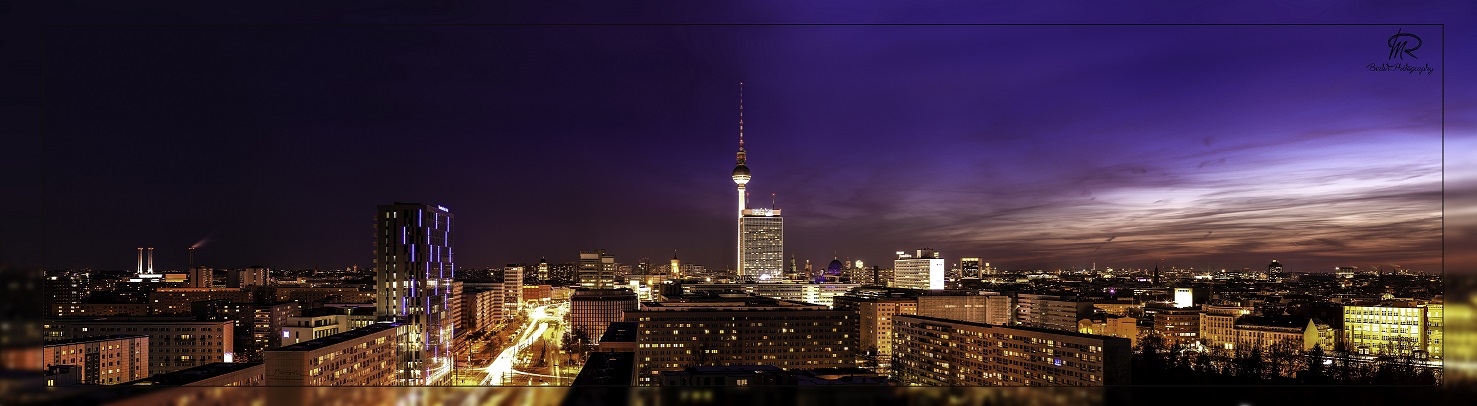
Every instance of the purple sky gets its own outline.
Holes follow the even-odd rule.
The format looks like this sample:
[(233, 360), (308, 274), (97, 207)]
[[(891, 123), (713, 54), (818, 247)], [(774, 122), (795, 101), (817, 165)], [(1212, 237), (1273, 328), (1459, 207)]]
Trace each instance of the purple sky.
[[(156, 246), (160, 268), (183, 267), (186, 247), (208, 237), (196, 262), (221, 266), (328, 267), (369, 266), (374, 205), (403, 200), (445, 205), (457, 215), (458, 264), (472, 268), (538, 260), (569, 261), (581, 249), (607, 248), (622, 262), (680, 254), (687, 261), (722, 267), (732, 263), (737, 82), (746, 82), (746, 130), (753, 199), (765, 205), (773, 192), (787, 217), (787, 254), (824, 263), (832, 254), (889, 265), (891, 251), (935, 247), (951, 260), (974, 255), (1007, 269), (1168, 264), (1199, 267), (1261, 267), (1275, 258), (1295, 271), (1327, 271), (1338, 265), (1439, 269), (1442, 244), (1442, 74), (1446, 72), (1447, 158), (1452, 165), (1453, 132), (1471, 133), (1474, 97), (1451, 89), (1472, 83), (1453, 74), (1473, 64), (1472, 52), (1443, 54), (1441, 26), (756, 26), (72, 26), (47, 29), (45, 137), (41, 168), (45, 267), (132, 268), (135, 246)], [(1319, 20), (1210, 19), (1200, 10), (1168, 10), (1152, 20), (1101, 13), (1051, 19), (1030, 10), (1009, 10), (1000, 18), (964, 22), (1160, 23), (1431, 22), (1473, 12), (1473, 5), (1394, 11), (1377, 4), (1344, 14), (1299, 4)], [(734, 19), (676, 18), (694, 10), (636, 11), (628, 22), (958, 22), (944, 13), (861, 8), (734, 12)], [(1386, 40), (1398, 31), (1420, 35), (1419, 59), (1389, 61)], [(1434, 75), (1368, 71), (1366, 64), (1391, 62), (1436, 67)], [(1469, 26), (1446, 28), (1446, 41), (1473, 38)], [(267, 21), (202, 14), (188, 22)], [(382, 23), (389, 18), (372, 11), (355, 22)], [(108, 22), (108, 17), (83, 14), (70, 22)], [(178, 22), (162, 16), (127, 22)], [(493, 18), (447, 22), (523, 22)], [(576, 15), (572, 22), (610, 21)]]

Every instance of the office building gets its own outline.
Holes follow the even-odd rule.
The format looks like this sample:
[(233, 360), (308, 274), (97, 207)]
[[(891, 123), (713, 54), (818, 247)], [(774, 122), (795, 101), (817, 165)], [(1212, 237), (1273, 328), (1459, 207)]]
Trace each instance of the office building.
[(580, 251), (579, 256), (578, 269), (577, 273), (579, 286), (586, 289), (614, 289), (617, 270), (616, 258), (604, 250), (600, 249), (592, 252)]
[(640, 310), (626, 312), (626, 321), (637, 322), (636, 369), (639, 385), (653, 385), (658, 383), (661, 371), (679, 371), (691, 366), (734, 366), (763, 364), (774, 365), (784, 369), (801, 369), (854, 367), (856, 352), (853, 336), (857, 328), (855, 312), (829, 309), (823, 306), (764, 298), (746, 297), (742, 298), (706, 298), (645, 304)]
[(376, 323), (366, 327), (352, 330), (266, 351), (265, 360), (268, 386), (389, 386), (397, 384), (399, 358), (398, 353), (397, 336), (408, 333), (409, 329), (398, 323)]
[(920, 249), (912, 253), (897, 251), (897, 258), (894, 262), (893, 277), (891, 287), (913, 289), (927, 289), (931, 290), (944, 289), (944, 260), (939, 253), (931, 249)]
[(1396, 355), (1411, 355), (1418, 351), (1428, 351), (1428, 308), (1424, 306), (1345, 306), (1343, 310), (1343, 326), (1349, 347), (1361, 354)]
[(570, 310), (568, 314), (570, 333), (583, 332), (591, 343), (598, 343), (599, 338), (603, 336), (610, 323), (624, 321), (627, 313), (638, 309), (639, 303), (635, 292), (627, 289), (602, 289), (600, 290), (580, 290), (575, 292), (570, 299)]
[(48, 342), (43, 347), (42, 360), (46, 369), (58, 366), (71, 366), (77, 368), (80, 375), (77, 383), (87, 385), (112, 385), (143, 378), (150, 375), (149, 362), (149, 341), (146, 335), (111, 335), (109, 336), (96, 336)]
[(453, 322), (448, 315), (451, 298), (451, 281), (455, 278), (453, 251), (453, 216), (445, 207), (410, 203), (396, 203), (378, 206), (375, 249), (377, 315), (385, 319), (393, 319), (404, 324), (406, 332), (396, 336), (402, 349), (398, 354), (396, 384), (401, 385), (434, 385), (451, 370), (450, 345), (454, 335)]
[(522, 309), (524, 298), (523, 292), (524, 282), (524, 267), (516, 265), (509, 265), (504, 268), (502, 287), (502, 303), (503, 307), (502, 311), (503, 317), (508, 318), (515, 317)]
[(900, 315), (896, 317), (894, 362), (898, 380), (905, 385), (938, 386), (1096, 386), (1128, 384), (1132, 382), (1130, 367), (1131, 349), (1128, 339), (1028, 327), (1001, 326), (921, 316)]
[(960, 266), (960, 276), (964, 278), (983, 278), (982, 264), (981, 259), (972, 257), (970, 258), (961, 258), (959, 266)]

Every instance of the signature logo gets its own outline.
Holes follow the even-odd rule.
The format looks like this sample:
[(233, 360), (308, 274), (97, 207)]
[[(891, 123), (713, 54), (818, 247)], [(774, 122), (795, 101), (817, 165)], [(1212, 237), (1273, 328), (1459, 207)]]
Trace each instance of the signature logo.
[[(1387, 45), (1390, 49), (1389, 55), (1387, 59), (1403, 59), (1407, 55), (1415, 59), (1420, 59), (1413, 53), (1420, 48), (1422, 44), (1420, 37), (1410, 33), (1404, 33), (1400, 30), (1397, 30), (1397, 34), (1391, 36), (1387, 41)], [(1412, 39), (1414, 41), (1414, 45), (1409, 44)]]

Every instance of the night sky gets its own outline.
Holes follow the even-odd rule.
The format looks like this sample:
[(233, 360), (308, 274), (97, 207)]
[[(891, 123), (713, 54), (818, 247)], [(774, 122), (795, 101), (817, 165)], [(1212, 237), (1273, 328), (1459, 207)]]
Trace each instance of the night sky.
[[(974, 255), (1005, 269), (1153, 266), (1156, 259), (1180, 267), (1260, 269), (1276, 258), (1293, 271), (1327, 271), (1338, 265), (1441, 270), (1443, 173), (1442, 80), (1473, 66), (1473, 52), (1442, 54), (1443, 27), (1432, 25), (1275, 26), (1006, 26), (870, 25), (520, 26), (208, 25), (51, 27), (46, 35), (42, 237), (45, 268), (132, 269), (136, 247), (156, 246), (156, 268), (181, 268), (192, 243), (199, 263), (227, 268), (257, 264), (280, 268), (370, 266), (375, 205), (399, 201), (446, 205), (456, 216), (456, 261), (464, 268), (574, 259), (578, 250), (607, 249), (621, 262), (671, 257), (719, 268), (733, 266), (735, 188), (729, 177), (737, 144), (738, 83), (743, 81), (751, 202), (768, 207), (772, 193), (786, 216), (786, 255), (823, 264), (835, 254), (889, 267), (893, 251), (933, 247), (951, 261)], [(1446, 91), (1448, 166), (1455, 130), (1471, 134), (1473, 94)], [(648, 19), (637, 22), (891, 22), (915, 20), (844, 19), (846, 11), (805, 9), (815, 20), (758, 16), (736, 20)], [(1389, 61), (1387, 39), (1399, 31), (1420, 36), (1415, 56)], [(1430, 64), (1434, 75), (1369, 71), (1370, 63)], [(1416, 16), (1473, 15), (1473, 5), (1401, 12)], [(1385, 22), (1376, 5), (1352, 19), (1317, 22)], [(1106, 17), (1047, 20), (1067, 23), (1147, 22)], [(1148, 22), (1229, 22), (1162, 17)]]

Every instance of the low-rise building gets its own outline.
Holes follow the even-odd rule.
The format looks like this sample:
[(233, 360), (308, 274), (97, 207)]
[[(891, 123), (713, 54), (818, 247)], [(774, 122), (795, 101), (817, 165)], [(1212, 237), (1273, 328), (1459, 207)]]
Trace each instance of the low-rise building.
[(390, 386), (395, 384), (397, 348), (396, 336), (405, 332), (400, 323), (377, 323), (370, 326), (266, 351), (264, 357), (267, 373), (267, 384), (273, 386)]
[(142, 335), (108, 335), (47, 342), (43, 348), (42, 360), (47, 369), (57, 366), (74, 366), (79, 374), (77, 383), (87, 385), (111, 385), (135, 380), (150, 376), (148, 336)]
[(1022, 326), (1000, 326), (930, 317), (901, 315), (896, 318), (895, 364), (896, 378), (904, 385), (939, 386), (1096, 386), (1128, 384), (1132, 382), (1130, 367), (1131, 348), (1129, 339)]

